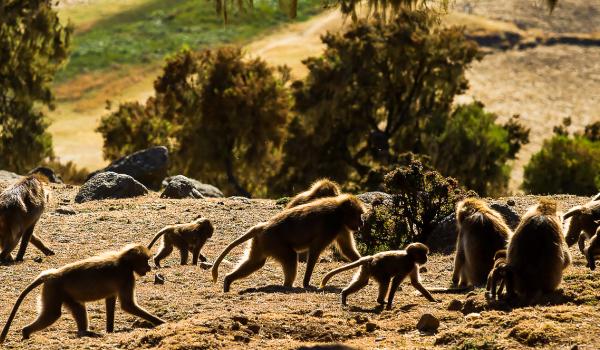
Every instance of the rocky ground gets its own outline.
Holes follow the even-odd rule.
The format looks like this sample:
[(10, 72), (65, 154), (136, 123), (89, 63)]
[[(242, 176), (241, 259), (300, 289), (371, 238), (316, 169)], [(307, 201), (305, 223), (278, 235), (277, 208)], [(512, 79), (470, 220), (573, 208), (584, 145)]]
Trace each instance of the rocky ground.
[[(104, 334), (104, 303), (88, 303), (91, 329), (105, 335), (99, 338), (76, 338), (74, 320), (66, 313), (55, 325), (25, 341), (20, 340), (20, 328), (35, 318), (35, 298), (31, 294), (22, 305), (4, 346), (9, 349), (179, 349), (236, 348), (289, 349), (320, 344), (342, 343), (357, 348), (407, 348), (510, 349), (532, 347), (593, 349), (599, 347), (600, 317), (600, 271), (589, 272), (579, 251), (572, 249), (574, 264), (567, 271), (561, 290), (547, 299), (547, 305), (510, 309), (501, 304), (487, 304), (482, 290), (456, 295), (438, 295), (440, 302), (430, 303), (405, 282), (396, 296), (394, 308), (389, 311), (376, 308), (376, 288), (374, 284), (349, 298), (350, 307), (344, 308), (339, 305), (338, 292), (350, 280), (350, 272), (336, 276), (325, 291), (281, 288), (282, 276), (279, 266), (270, 262), (260, 271), (233, 285), (230, 293), (222, 293), (222, 280), (213, 285), (208, 271), (192, 266), (179, 266), (176, 253), (163, 263), (164, 268), (156, 271), (165, 277), (165, 285), (154, 285), (154, 273), (139, 279), (137, 293), (141, 305), (169, 322), (152, 330), (132, 316), (117, 310), (114, 334)], [(95, 201), (79, 204), (72, 202), (78, 188), (67, 185), (53, 185), (53, 198), (36, 231), (58, 254), (47, 258), (30, 246), (23, 264), (0, 267), (0, 319), (4, 322), (18, 294), (40, 271), (134, 242), (147, 243), (163, 225), (190, 221), (200, 214), (210, 219), (215, 227), (215, 234), (205, 247), (204, 254), (212, 261), (223, 247), (249, 227), (283, 209), (272, 200), (223, 199), (181, 200), (160, 199), (157, 192), (137, 199)], [(421, 278), (426, 286), (448, 286), (453, 261), (451, 255), (432, 255)], [(441, 321), (436, 333), (421, 333), (415, 327), (423, 313), (431, 313)], [(324, 274), (341, 263), (318, 263), (312, 283), (316, 286)], [(516, 210), (522, 214), (526, 207), (536, 202), (536, 196), (514, 197)], [(564, 210), (588, 199), (574, 196), (557, 196)], [(236, 248), (227, 259), (233, 263), (242, 253), (242, 248)], [(230, 263), (223, 263), (221, 276), (233, 267)], [(76, 213), (64, 214), (60, 206), (69, 206)], [(451, 302), (459, 311), (447, 310)], [(303, 273), (304, 264), (300, 264), (299, 278)]]

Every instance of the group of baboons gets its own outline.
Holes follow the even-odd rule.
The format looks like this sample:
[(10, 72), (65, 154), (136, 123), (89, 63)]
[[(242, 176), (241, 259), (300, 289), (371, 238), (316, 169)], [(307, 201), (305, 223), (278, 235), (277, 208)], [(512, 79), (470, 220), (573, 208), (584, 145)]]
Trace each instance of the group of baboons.
[[(567, 246), (578, 241), (580, 250), (586, 256), (589, 268), (593, 270), (595, 257), (600, 256), (600, 194), (585, 205), (575, 207), (561, 217), (554, 201), (544, 199), (528, 210), (513, 233), (501, 215), (480, 199), (468, 198), (457, 204), (456, 211), (458, 234), (451, 288), (434, 288), (433, 292), (458, 292), (485, 285), (489, 296), (530, 303), (543, 294), (555, 290), (561, 282), (563, 271), (572, 261)], [(341, 193), (339, 186), (325, 178), (316, 182), (306, 191), (295, 196), (282, 211), (267, 221), (257, 224), (227, 246), (212, 264), (212, 278), (217, 282), (219, 265), (230, 251), (243, 242), (250, 241), (244, 257), (233, 271), (225, 276), (222, 289), (227, 292), (234, 281), (248, 276), (262, 267), (270, 257), (274, 259), (283, 267), (284, 286), (292, 287), (296, 277), (299, 253), (307, 253), (303, 287), (309, 287), (313, 269), (323, 251), (333, 243), (349, 263), (326, 274), (320, 284), (322, 289), (335, 274), (359, 267), (352, 280), (341, 292), (341, 304), (346, 305), (347, 297), (365, 287), (372, 278), (379, 286), (377, 302), (390, 308), (396, 291), (403, 280), (408, 276), (413, 287), (430, 301), (436, 300), (420, 282), (419, 267), (427, 262), (428, 247), (421, 243), (411, 243), (403, 250), (386, 251), (362, 258), (356, 248), (353, 233), (362, 226), (366, 207), (353, 195)], [(93, 336), (88, 327), (86, 302), (104, 299), (106, 303), (106, 332), (113, 332), (115, 307), (117, 298), (123, 310), (157, 325), (165, 322), (137, 305), (135, 294), (135, 274), (142, 276), (152, 270), (148, 262), (152, 257), (149, 249), (162, 237), (161, 249), (153, 258), (156, 268), (176, 247), (180, 253), (182, 265), (186, 265), (191, 252), (193, 265), (207, 260), (200, 251), (215, 229), (209, 220), (199, 217), (191, 223), (168, 226), (158, 232), (147, 247), (139, 244), (131, 244), (116, 252), (110, 252), (42, 272), (18, 297), (0, 337), (0, 343), (5, 340), (10, 326), (23, 299), (37, 286), (42, 285), (39, 314), (36, 320), (21, 330), (24, 339), (54, 323), (60, 317), (63, 304), (71, 312), (76, 322), (79, 336)], [(7, 264), (23, 260), (29, 241), (45, 255), (55, 254), (33, 232), (48, 199), (42, 178), (28, 176), (0, 193), (0, 263)], [(565, 240), (562, 227), (564, 218), (572, 218)], [(11, 253), (21, 241), (14, 261)], [(585, 238), (591, 238), (589, 245), (585, 247)]]

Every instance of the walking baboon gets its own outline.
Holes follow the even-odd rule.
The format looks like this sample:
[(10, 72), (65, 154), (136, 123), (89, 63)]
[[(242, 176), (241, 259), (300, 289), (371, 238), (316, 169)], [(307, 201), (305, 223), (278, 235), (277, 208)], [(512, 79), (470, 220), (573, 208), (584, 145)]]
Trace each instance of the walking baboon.
[(340, 195), (341, 191), (338, 184), (328, 179), (320, 179), (312, 184), (310, 188), (307, 190), (298, 194), (290, 200), (290, 202), (286, 205), (286, 209), (288, 209), (300, 205), (305, 204), (316, 199), (328, 197), (334, 197)]
[(507, 270), (506, 259), (507, 253), (506, 248), (495, 253), (494, 260), (494, 265), (487, 278), (486, 290), (488, 294), (492, 299), (496, 299), (496, 297), (501, 295), (506, 283), (506, 278)]
[(421, 283), (419, 277), (419, 267), (427, 262), (427, 258), (428, 250), (427, 246), (421, 243), (412, 243), (407, 246), (405, 250), (400, 250), (381, 252), (371, 256), (365, 256), (356, 261), (333, 270), (326, 274), (321, 283), (320, 288), (324, 288), (331, 277), (341, 272), (355, 268), (360, 266), (360, 270), (354, 275), (353, 279), (347, 287), (342, 290), (341, 295), (341, 301), (342, 305), (347, 305), (347, 299), (348, 295), (355, 293), (367, 286), (370, 278), (374, 279), (379, 284), (379, 290), (377, 302), (382, 305), (386, 303), (385, 299), (387, 298), (387, 309), (391, 309), (394, 296), (401, 282), (410, 275), (411, 285), (430, 301), (436, 301)]
[(274, 258), (282, 265), (284, 274), (284, 286), (291, 287), (296, 277), (298, 260), (298, 252), (308, 250), (308, 256), (306, 270), (303, 282), (304, 288), (308, 287), (314, 267), (322, 251), (334, 241), (341, 254), (353, 262), (361, 257), (356, 249), (353, 234), (362, 224), (363, 205), (355, 196), (344, 194), (339, 196), (318, 199), (308, 203), (282, 211), (267, 222), (260, 223), (251, 228), (243, 235), (227, 246), (216, 260), (212, 269), (213, 281), (217, 281), (219, 264), (232, 249), (245, 241), (250, 240), (245, 256), (235, 270), (227, 275), (224, 280), (224, 292), (229, 291), (231, 283), (238, 279), (246, 277), (261, 268), (266, 262), (267, 258)]
[(507, 295), (511, 298), (516, 296), (527, 302), (531, 302), (543, 293), (554, 291), (561, 284), (563, 271), (571, 262), (571, 257), (563, 235), (561, 220), (557, 213), (557, 204), (554, 200), (542, 199), (539, 204), (531, 207), (523, 217), (515, 232), (508, 243), (506, 264), (508, 273), (505, 278)]
[(0, 263), (8, 263), (13, 261), (11, 253), (15, 248), (21, 238), (20, 246), (15, 259), (17, 261), (22, 261), (28, 245), (30, 241), (37, 248), (46, 256), (55, 255), (53, 251), (47, 247), (41, 239), (33, 233), (35, 226), (43, 212), (48, 195), (42, 183), (35, 175), (24, 177), (24, 178), (3, 191), (0, 195)]
[(160, 262), (171, 254), (174, 246), (180, 251), (180, 259), (181, 265), (187, 265), (189, 252), (192, 252), (192, 265), (198, 265), (198, 259), (203, 262), (208, 261), (200, 252), (208, 239), (212, 236), (214, 229), (210, 221), (205, 218), (198, 218), (190, 223), (171, 225), (163, 228), (156, 234), (148, 246), (148, 249), (151, 249), (153, 245), (161, 236), (163, 237), (161, 247), (158, 253), (153, 258), (154, 262), (157, 267), (161, 267)]
[(150, 252), (145, 246), (131, 244), (116, 252), (110, 252), (66, 265), (58, 269), (52, 269), (42, 272), (18, 297), (0, 337), (0, 343), (4, 341), (18, 309), (24, 298), (39, 285), (43, 284), (40, 301), (39, 314), (36, 320), (22, 329), (23, 339), (28, 339), (32, 333), (42, 330), (50, 326), (60, 318), (62, 305), (66, 306), (72, 314), (77, 324), (78, 336), (91, 336), (95, 334), (88, 330), (88, 318), (85, 303), (98, 300), (105, 299), (106, 309), (106, 332), (113, 332), (115, 304), (118, 296), (122, 310), (142, 318), (156, 326), (165, 322), (149, 313), (137, 304), (135, 296), (135, 277), (134, 273), (143, 276), (152, 269), (147, 262), (151, 256)]
[(566, 236), (566, 242), (570, 248), (577, 241), (580, 252), (584, 253), (585, 241), (593, 236), (600, 225), (598, 221), (600, 218), (600, 200), (593, 200), (585, 204), (577, 206), (569, 210), (563, 217), (564, 220), (571, 218)]
[(501, 215), (496, 211), (492, 209), (482, 200), (475, 198), (467, 198), (457, 204), (456, 217), (458, 232), (452, 284), (459, 287), (484, 285), (494, 264), (494, 255), (499, 249), (504, 249), (509, 238), (512, 233)]
[[(305, 204), (316, 199), (328, 197), (334, 197), (341, 194), (341, 191), (338, 184), (328, 179), (320, 179), (312, 184), (309, 189), (296, 195), (286, 206), (286, 210), (287, 209), (300, 205)], [(307, 262), (307, 252), (299, 252), (299, 262)]]
[(595, 270), (595, 259), (600, 257), (600, 226), (594, 235), (591, 239), (587, 248), (586, 247), (584, 253), (587, 260), (588, 266), (591, 270)]

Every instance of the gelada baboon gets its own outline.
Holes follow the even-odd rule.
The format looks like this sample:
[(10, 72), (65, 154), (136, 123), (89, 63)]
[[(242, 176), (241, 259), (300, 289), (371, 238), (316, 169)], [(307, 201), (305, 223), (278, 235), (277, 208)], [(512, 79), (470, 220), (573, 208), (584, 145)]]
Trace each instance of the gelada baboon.
[(487, 278), (486, 290), (488, 294), (492, 299), (496, 299), (496, 295), (500, 296), (505, 288), (506, 280), (507, 269), (506, 260), (507, 253), (506, 249), (502, 249), (497, 252), (494, 257), (494, 265)]
[(23, 178), (5, 190), (0, 195), (0, 263), (8, 263), (13, 261), (11, 253), (15, 248), (20, 238), (21, 242), (15, 260), (22, 261), (26, 251), (29, 241), (44, 254), (47, 256), (54, 255), (53, 251), (47, 247), (41, 239), (33, 233), (35, 226), (43, 212), (48, 196), (43, 184), (34, 174)]
[(162, 236), (163, 238), (160, 250), (153, 258), (154, 262), (157, 267), (161, 267), (160, 262), (171, 254), (174, 246), (179, 250), (181, 259), (180, 258), (181, 265), (187, 265), (189, 252), (192, 252), (192, 261), (193, 265), (197, 265), (199, 258), (203, 263), (207, 260), (200, 252), (208, 239), (212, 236), (214, 229), (210, 221), (205, 218), (198, 218), (190, 223), (171, 225), (163, 228), (156, 234), (148, 246), (148, 249), (151, 249), (155, 242)]
[(526, 302), (530, 302), (544, 293), (554, 291), (562, 281), (563, 270), (571, 264), (571, 257), (563, 235), (562, 222), (557, 213), (557, 204), (554, 200), (542, 199), (539, 204), (530, 208), (522, 218), (508, 244), (506, 266), (507, 264), (506, 288), (509, 298), (519, 297)]
[(347, 287), (342, 290), (341, 295), (341, 301), (342, 305), (347, 305), (347, 296), (357, 292), (367, 286), (370, 278), (374, 279), (379, 284), (379, 290), (377, 302), (382, 305), (386, 303), (385, 299), (387, 298), (387, 309), (391, 309), (394, 296), (401, 282), (410, 275), (411, 285), (430, 301), (436, 301), (426, 288), (421, 284), (419, 276), (419, 266), (427, 262), (428, 247), (421, 243), (412, 243), (407, 246), (405, 250), (400, 250), (381, 252), (371, 256), (365, 256), (356, 261), (331, 271), (325, 275), (321, 283), (320, 288), (324, 288), (331, 277), (341, 272), (355, 268), (360, 266), (360, 270), (354, 275), (353, 279)]
[(233, 272), (229, 273), (224, 280), (224, 292), (229, 291), (231, 283), (238, 279), (243, 278), (260, 269), (266, 262), (267, 258), (274, 258), (282, 265), (284, 274), (284, 286), (291, 287), (296, 277), (298, 258), (298, 252), (308, 250), (308, 256), (306, 270), (303, 282), (304, 288), (308, 287), (314, 267), (322, 251), (334, 241), (341, 254), (353, 262), (361, 257), (356, 249), (353, 234), (362, 224), (363, 205), (356, 197), (346, 194), (335, 197), (329, 197), (315, 200), (306, 204), (287, 209), (276, 215), (267, 222), (260, 223), (251, 228), (243, 235), (227, 246), (216, 260), (212, 269), (213, 281), (217, 281), (219, 264), (230, 251), (239, 244), (251, 239), (244, 258)]
[(587, 248), (586, 247), (584, 253), (587, 260), (588, 266), (591, 270), (595, 270), (595, 259), (600, 257), (600, 226), (594, 235), (591, 239)]
[[(300, 205), (305, 204), (316, 199), (328, 197), (334, 197), (341, 194), (341, 191), (338, 184), (328, 179), (320, 179), (312, 184), (309, 189), (296, 195), (286, 206), (286, 210), (287, 209)], [(307, 252), (299, 252), (299, 261), (303, 262), (307, 262)]]
[(288, 209), (300, 205), (305, 204), (316, 199), (328, 197), (334, 197), (340, 195), (341, 191), (338, 184), (328, 179), (320, 179), (312, 184), (310, 188), (307, 190), (298, 194), (290, 200), (290, 202), (286, 205), (286, 209)]
[(32, 323), (22, 329), (23, 339), (28, 339), (32, 333), (45, 329), (59, 319), (61, 315), (61, 308), (63, 304), (70, 310), (77, 324), (78, 336), (91, 336), (96, 335), (88, 330), (88, 318), (85, 303), (98, 300), (105, 299), (106, 309), (106, 332), (113, 332), (115, 304), (118, 296), (122, 310), (142, 318), (155, 325), (165, 323), (161, 319), (149, 313), (137, 304), (135, 296), (135, 274), (143, 276), (152, 269), (148, 262), (151, 256), (150, 252), (145, 246), (131, 244), (116, 252), (110, 252), (66, 265), (58, 269), (46, 270), (35, 279), (18, 297), (0, 337), (0, 343), (4, 341), (17, 311), (24, 298), (39, 285), (43, 284), (41, 294), (38, 318)]
[(491, 208), (482, 200), (475, 198), (467, 198), (457, 204), (456, 217), (458, 232), (452, 284), (459, 287), (484, 285), (494, 264), (494, 255), (499, 249), (504, 249), (511, 234), (511, 231), (500, 214)]
[(597, 228), (600, 226), (597, 221), (600, 220), (600, 200), (593, 200), (585, 204), (577, 206), (569, 210), (563, 217), (564, 221), (570, 217), (570, 221), (566, 236), (566, 242), (570, 247), (577, 242), (580, 252), (584, 252), (586, 238), (587, 239), (591, 238), (595, 233)]

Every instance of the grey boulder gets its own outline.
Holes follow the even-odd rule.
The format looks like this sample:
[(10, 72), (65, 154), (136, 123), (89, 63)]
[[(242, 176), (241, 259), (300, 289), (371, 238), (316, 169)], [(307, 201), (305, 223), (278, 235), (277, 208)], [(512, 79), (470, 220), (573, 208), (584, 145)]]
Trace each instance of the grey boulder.
[(94, 176), (84, 183), (81, 187), (75, 198), (75, 203), (81, 203), (94, 200), (130, 198), (144, 195), (148, 193), (148, 189), (142, 184), (129, 175), (122, 174), (118, 174), (114, 172), (102, 172)]

